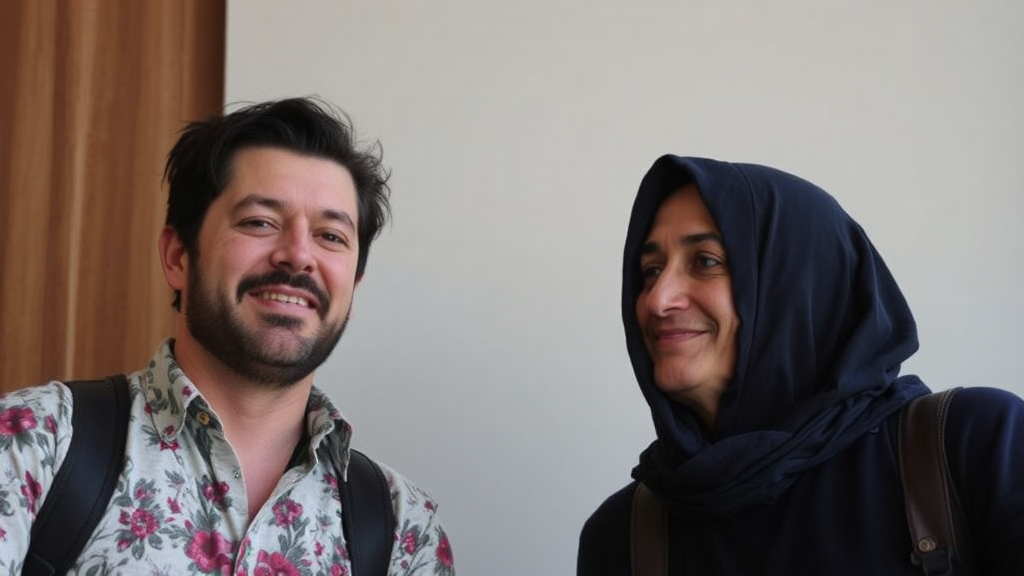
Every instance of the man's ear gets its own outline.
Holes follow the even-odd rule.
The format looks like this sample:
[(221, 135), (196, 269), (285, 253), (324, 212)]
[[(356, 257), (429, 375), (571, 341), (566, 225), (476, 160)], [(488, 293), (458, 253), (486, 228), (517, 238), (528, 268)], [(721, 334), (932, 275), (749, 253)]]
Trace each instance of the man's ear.
[(170, 226), (165, 226), (160, 235), (158, 242), (158, 249), (164, 274), (168, 284), (173, 290), (183, 291), (187, 284), (188, 254), (177, 230)]

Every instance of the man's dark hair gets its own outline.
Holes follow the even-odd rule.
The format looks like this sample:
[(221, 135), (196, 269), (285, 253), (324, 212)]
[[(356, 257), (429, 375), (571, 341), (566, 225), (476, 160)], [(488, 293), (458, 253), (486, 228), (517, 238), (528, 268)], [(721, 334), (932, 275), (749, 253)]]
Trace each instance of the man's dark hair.
[[(164, 175), (169, 187), (166, 225), (173, 227), (180, 236), (187, 253), (192, 258), (198, 257), (198, 235), (208, 208), (230, 183), (234, 157), (240, 149), (255, 147), (275, 147), (299, 154), (335, 161), (349, 171), (355, 184), (358, 209), (357, 233), (359, 246), (356, 279), (361, 278), (365, 269), (370, 245), (390, 216), (388, 177), (390, 172), (382, 165), (380, 144), (376, 142), (365, 149), (358, 148), (351, 120), (344, 113), (321, 101), (311, 98), (292, 98), (254, 104), (226, 114), (191, 123), (184, 128), (177, 142), (168, 154)], [(181, 291), (175, 291), (173, 306), (180, 311)]]

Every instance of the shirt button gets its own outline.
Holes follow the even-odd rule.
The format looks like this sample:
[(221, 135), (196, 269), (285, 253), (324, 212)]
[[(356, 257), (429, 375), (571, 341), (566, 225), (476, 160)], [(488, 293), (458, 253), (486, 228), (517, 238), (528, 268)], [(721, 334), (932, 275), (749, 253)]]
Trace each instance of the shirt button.
[(197, 415), (197, 419), (201, 425), (205, 426), (209, 424), (210, 421), (210, 417), (208, 413), (204, 411), (200, 411)]
[(236, 469), (233, 475), (235, 479), (237, 479), (241, 478), (241, 474), (240, 470)]

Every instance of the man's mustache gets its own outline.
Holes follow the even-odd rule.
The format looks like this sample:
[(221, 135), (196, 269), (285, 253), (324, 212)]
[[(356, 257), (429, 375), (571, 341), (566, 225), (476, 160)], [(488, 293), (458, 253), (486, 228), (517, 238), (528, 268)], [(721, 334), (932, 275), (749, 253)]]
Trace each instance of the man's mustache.
[(318, 302), (317, 312), (321, 319), (325, 318), (330, 305), (330, 297), (310, 276), (305, 274), (293, 275), (281, 270), (276, 270), (265, 274), (245, 277), (239, 284), (237, 290), (237, 300), (240, 304), (246, 294), (264, 286), (283, 285), (305, 290), (314, 295)]

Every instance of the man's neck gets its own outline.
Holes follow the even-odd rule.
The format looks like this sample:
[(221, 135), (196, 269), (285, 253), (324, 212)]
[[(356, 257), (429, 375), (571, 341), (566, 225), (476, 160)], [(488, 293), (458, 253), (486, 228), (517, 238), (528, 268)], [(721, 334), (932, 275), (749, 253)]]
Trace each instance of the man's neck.
[(212, 356), (192, 339), (180, 339), (175, 342), (175, 358), (182, 370), (197, 388), (220, 419), (227, 439), (239, 458), (248, 496), (250, 520), (268, 498), (287, 467), (296, 446), (303, 436), (306, 408), (311, 390), (313, 374), (298, 382), (284, 387), (253, 382), (244, 378)]

